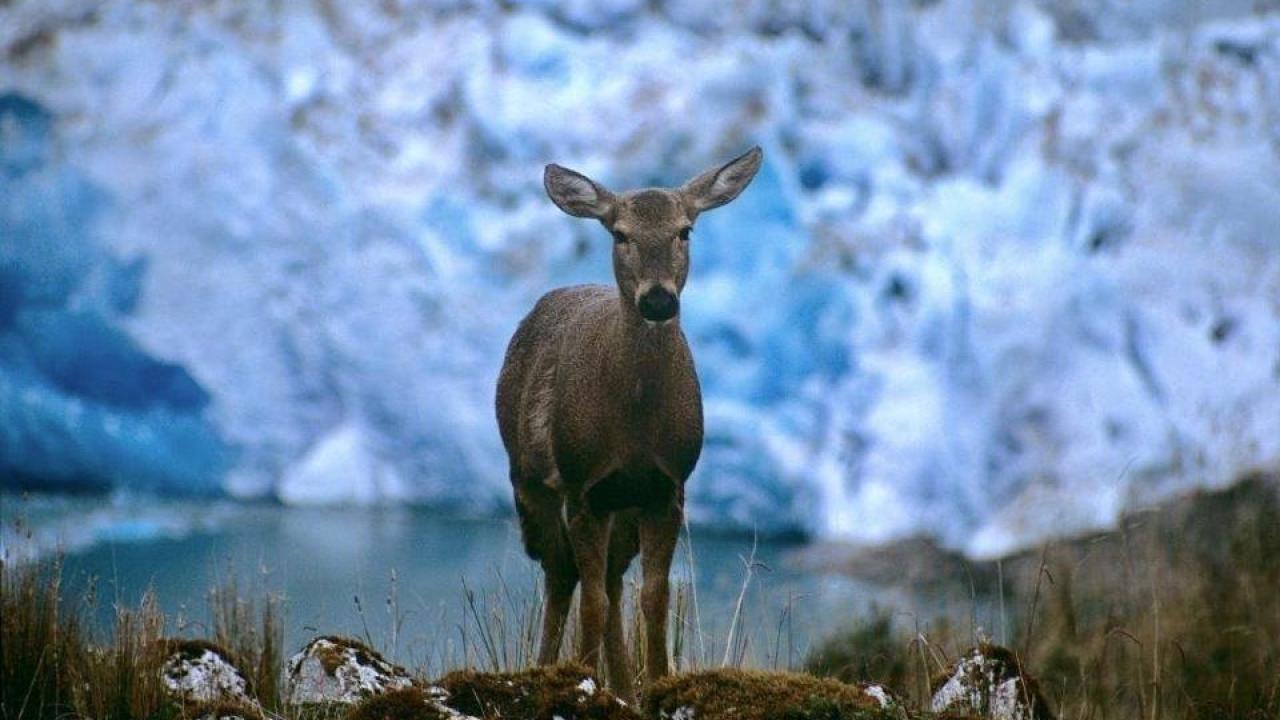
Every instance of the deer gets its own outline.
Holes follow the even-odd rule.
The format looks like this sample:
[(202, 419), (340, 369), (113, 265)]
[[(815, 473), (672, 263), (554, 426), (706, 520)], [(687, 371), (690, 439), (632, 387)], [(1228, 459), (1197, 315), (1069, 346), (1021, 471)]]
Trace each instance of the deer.
[(700, 214), (733, 201), (755, 177), (764, 155), (758, 146), (727, 163), (699, 174), (678, 188), (645, 188), (616, 194), (583, 174), (555, 164), (546, 165), (542, 182), (551, 202), (568, 215), (598, 220), (611, 235), (614, 285), (581, 285), (555, 289), (542, 296), (518, 326), (508, 346), (497, 383), (496, 410), (525, 551), (543, 570), (544, 603), (538, 664), (556, 663), (573, 595), (580, 584), (578, 660), (591, 667), (601, 667), (601, 648), (609, 685), (622, 697), (634, 700), (634, 681), (625, 647), (622, 616), (623, 576), (637, 554), (641, 557), (642, 578), (639, 603), (644, 623), (647, 679), (650, 683), (668, 674), (667, 627), (670, 571), (684, 517), (685, 484), (700, 456), (704, 432), (701, 391), (691, 351), (680, 325), (680, 296), (689, 274), (691, 231)]

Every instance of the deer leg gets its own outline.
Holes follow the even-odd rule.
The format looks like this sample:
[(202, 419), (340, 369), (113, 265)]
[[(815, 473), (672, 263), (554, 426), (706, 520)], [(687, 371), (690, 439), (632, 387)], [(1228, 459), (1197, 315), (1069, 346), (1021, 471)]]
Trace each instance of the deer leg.
[(641, 593), (641, 605), (645, 624), (647, 677), (650, 683), (668, 674), (667, 639), (667, 615), (669, 600), (669, 574), (683, 516), (681, 502), (675, 497), (670, 502), (642, 512), (639, 518), (639, 543), (642, 556), (643, 582)]
[(517, 484), (516, 505), (527, 553), (541, 565), (544, 573), (544, 605), (542, 631), (537, 662), (542, 665), (553, 664), (558, 659), (566, 621), (578, 579), (578, 574), (569, 540), (561, 516), (562, 500), (559, 495), (540, 483)]
[(631, 704), (635, 703), (634, 676), (626, 650), (622, 609), (623, 604), (624, 574), (638, 551), (638, 541), (634, 518), (626, 513), (615, 513), (612, 521), (606, 583), (609, 608), (604, 640), (606, 662), (610, 686), (618, 696)]
[(601, 644), (605, 626), (608, 600), (605, 584), (609, 538), (610, 516), (599, 516), (591, 510), (584, 498), (571, 496), (567, 501), (568, 534), (581, 584), (581, 592), (579, 601), (580, 621), (580, 638), (579, 659), (590, 667), (597, 668), (599, 664)]
[(540, 665), (554, 664), (558, 659), (565, 625), (570, 608), (574, 591), (578, 582), (578, 574), (567, 541), (561, 546), (562, 554), (552, 562), (543, 561), (545, 602), (541, 641), (537, 660)]

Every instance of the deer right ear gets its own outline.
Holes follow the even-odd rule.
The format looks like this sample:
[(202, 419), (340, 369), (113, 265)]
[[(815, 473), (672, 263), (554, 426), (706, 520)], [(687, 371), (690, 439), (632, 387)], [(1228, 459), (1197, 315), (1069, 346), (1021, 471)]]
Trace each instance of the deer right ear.
[(582, 174), (555, 164), (548, 164), (544, 172), (544, 187), (551, 200), (563, 211), (573, 216), (600, 219), (605, 217), (611, 211), (614, 199), (613, 194), (602, 186)]

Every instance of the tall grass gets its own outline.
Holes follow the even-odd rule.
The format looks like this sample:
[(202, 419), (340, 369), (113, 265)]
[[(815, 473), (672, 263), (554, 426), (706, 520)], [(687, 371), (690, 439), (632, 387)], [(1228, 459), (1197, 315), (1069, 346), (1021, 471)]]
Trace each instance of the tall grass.
[(164, 702), (159, 670), (164, 657), (163, 620), (151, 596), (144, 597), (138, 608), (116, 608), (111, 642), (99, 642), (87, 620), (93, 597), (70, 603), (63, 595), (60, 561), (44, 564), (12, 565), (5, 561), (0, 568), (0, 713), (6, 719), (79, 717), (126, 718), (151, 716)]
[(280, 686), (284, 640), (281, 596), (267, 593), (261, 600), (242, 593), (233, 579), (210, 590), (208, 601), (212, 626), (211, 633), (213, 642), (228, 652), (235, 663), (247, 676), (250, 691), (267, 710), (278, 710), (281, 706), (282, 690)]
[[(49, 720), (79, 717), (103, 720), (158, 717), (171, 705), (163, 685), (161, 668), (171, 649), (170, 632), (179, 629), (162, 614), (153, 595), (147, 592), (136, 607), (114, 606), (114, 621), (107, 631), (96, 631), (92, 622), (98, 598), (91, 590), (71, 601), (64, 594), (61, 561), (57, 559), (23, 564), (0, 559), (0, 718), (7, 720)], [(206, 636), (226, 650), (235, 664), (248, 674), (250, 688), (265, 708), (280, 707), (278, 680), (281, 675), (281, 628), (278, 598), (270, 597), (257, 604), (243, 598), (232, 584), (212, 591)]]
[(81, 613), (64, 608), (61, 590), (61, 572), (57, 564), (16, 569), (5, 561), (0, 562), (0, 617), (0, 713), (4, 718), (45, 717), (59, 716), (74, 707), (75, 665), (84, 659), (84, 643)]
[[(1102, 720), (1113, 718), (1215, 720), (1219, 718), (1280, 719), (1280, 504), (1274, 483), (1255, 477), (1222, 494), (1206, 495), (1127, 518), (1118, 531), (1053, 545), (1003, 561), (996, 575), (1004, 580), (988, 590), (1009, 615), (1008, 643), (1023, 664), (1039, 676), (1040, 686), (1063, 719)], [(885, 682), (925, 704), (931, 679), (965, 648), (986, 639), (974, 625), (960, 633), (954, 618), (938, 618), (917, 628), (904, 628), (887, 609), (827, 641), (810, 656), (806, 667), (814, 673)]]

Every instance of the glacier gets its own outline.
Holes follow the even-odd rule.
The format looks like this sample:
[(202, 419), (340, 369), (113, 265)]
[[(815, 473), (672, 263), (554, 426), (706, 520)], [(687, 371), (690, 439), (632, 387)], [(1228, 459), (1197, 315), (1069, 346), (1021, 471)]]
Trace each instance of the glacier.
[(993, 556), (1049, 538), (1109, 526), (1127, 509), (1280, 465), (1280, 2), (1187, 0), (770, 2), (408, 0), (373, 3), (202, 4), (20, 0), (0, 6), (0, 475), (6, 488), (110, 489), (318, 504), (421, 503), (457, 512), (492, 513), (510, 508), (505, 461), (491, 411), (493, 387), (507, 338), (537, 296), (559, 284), (609, 281), (608, 240), (600, 228), (562, 216), (541, 193), (541, 165), (559, 161), (617, 188), (675, 183), (758, 142), (767, 155), (759, 177), (736, 203), (699, 221), (683, 320), (704, 382), (708, 435), (688, 492), (695, 524), (873, 543), (925, 533), (973, 557)]

